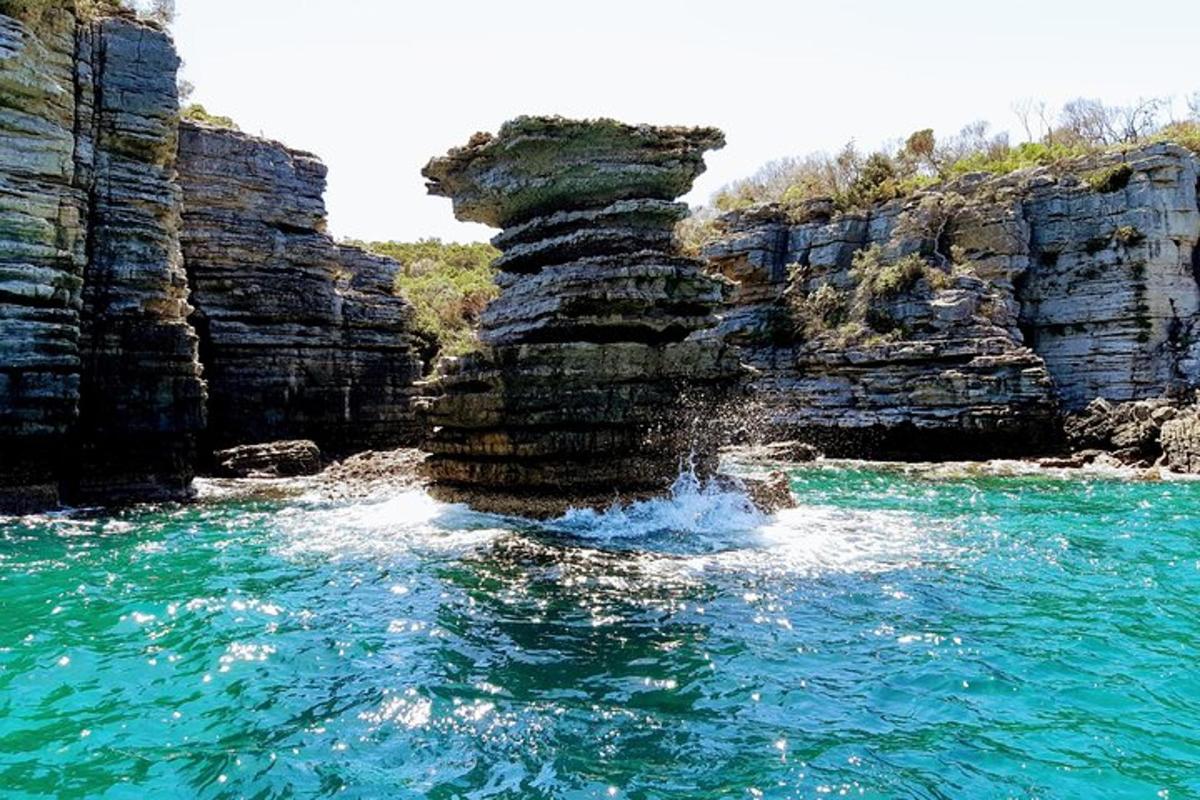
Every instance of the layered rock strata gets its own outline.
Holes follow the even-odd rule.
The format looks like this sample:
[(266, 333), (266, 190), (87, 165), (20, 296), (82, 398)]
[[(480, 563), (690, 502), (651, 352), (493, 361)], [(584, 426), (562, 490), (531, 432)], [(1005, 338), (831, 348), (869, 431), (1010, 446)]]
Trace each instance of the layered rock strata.
[(800, 209), (765, 207), (725, 217), (722, 237), (704, 250), (713, 267), (738, 285), (722, 319), (721, 332), (743, 346), (744, 358), (759, 371), (752, 383), (768, 438), (804, 437), (836, 455), (938, 457), (1037, 453), (1059, 446), (1058, 412), (1080, 408), (1096, 396), (1128, 401), (1182, 391), (1200, 381), (1197, 340), (1200, 210), (1196, 197), (1197, 157), (1174, 145), (1155, 145), (1136, 151), (995, 177), (973, 176), (857, 213), (837, 213), (830, 202), (815, 201)]
[(723, 283), (703, 275), (699, 263), (671, 252), (672, 227), (688, 210), (675, 201), (703, 170), (703, 152), (724, 144), (721, 133), (712, 129), (636, 127), (609, 121), (578, 122), (556, 118), (520, 118), (504, 125), (497, 135), (477, 134), (468, 145), (430, 162), (424, 171), (431, 194), (452, 198), (456, 217), (504, 229), (497, 237), (500, 295), (481, 317), (481, 350), (461, 358), (443, 360), (430, 388), (429, 419), (435, 430), (426, 447), (433, 453), (424, 468), (442, 497), (465, 500), (482, 509), (538, 515), (561, 513), (568, 505), (610, 504), (616, 496), (665, 490), (695, 447), (701, 464), (710, 464), (712, 452), (702, 440), (708, 421), (697, 422), (695, 408), (717, 400), (738, 376), (737, 355), (720, 340), (697, 335), (716, 321), (712, 313), (723, 297)]
[(294, 440), (252, 445), (242, 445), (215, 453), (216, 475), (229, 478), (272, 478), (314, 475), (322, 470), (322, 453), (314, 442), (306, 440)]
[(204, 427), (205, 396), (195, 333), (189, 323), (188, 287), (179, 245), (181, 198), (176, 172), (178, 128), (177, 70), (180, 62), (170, 37), (156, 28), (131, 20), (109, 17), (87, 25), (81, 33), (77, 163), (89, 172), (90, 209), (80, 345), (83, 369), (75, 454), (69, 461), (67, 489), (72, 501), (113, 503), (188, 499), (195, 469), (197, 437)]
[[(409, 397), (422, 370), (409, 333), (411, 308), (392, 293), (397, 262), (336, 244), (324, 233), (324, 167), (314, 157), (235, 133), (187, 128), (181, 144), (176, 77), (179, 61), (168, 34), (129, 15), (97, 18), (77, 12), (74, 0), (0, 4), (0, 513), (29, 511), (67, 501), (90, 504), (188, 499), (200, 447), (249, 443), (278, 438), (316, 438), (333, 453), (411, 441), (416, 437)], [(190, 246), (204, 307), (193, 312), (181, 250), (182, 216), (181, 164), (189, 194)], [(199, 349), (205, 349), (215, 381), (213, 436), (202, 440), (207, 405)], [(201, 338), (191, 321), (205, 326)]]
[(1161, 430), (1161, 443), (1163, 451), (1163, 463), (1172, 470), (1183, 473), (1200, 475), (1200, 406), (1196, 406), (1184, 411), (1174, 418), (1165, 422)]
[(0, 514), (6, 509), (21, 511), (54, 504), (58, 499), (58, 461), (77, 412), (79, 396), (79, 320), (86, 237), (83, 226), (87, 196), (75, 179), (75, 18), (66, 1), (36, 12), (13, 17), (0, 12), (0, 163), (0, 483)]
[(0, 185), (0, 386), (0, 506), (19, 511), (56, 503), (61, 487), (72, 500), (178, 499), (189, 495), (194, 434), (203, 423), (203, 393), (178, 249), (179, 196), (174, 181), (177, 59), (170, 38), (155, 27), (122, 17), (80, 21), (70, 0), (49, 0), (0, 17)]
[(185, 200), (183, 246), (209, 389), (209, 445), (215, 448), (280, 439), (310, 438), (332, 455), (415, 442), (417, 434), (411, 402), (414, 383), (423, 373), (411, 328), (412, 308), (393, 291), (398, 262), (337, 244), (326, 234), (325, 167), (315, 156), (243, 133), (184, 122), (180, 138), (180, 178)]

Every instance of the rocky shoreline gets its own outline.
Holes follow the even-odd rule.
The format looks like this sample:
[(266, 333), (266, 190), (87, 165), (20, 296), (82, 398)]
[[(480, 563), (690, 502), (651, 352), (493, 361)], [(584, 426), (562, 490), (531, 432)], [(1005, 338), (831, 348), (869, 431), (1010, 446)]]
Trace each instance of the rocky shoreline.
[[(538, 516), (662, 493), (690, 452), (699, 472), (712, 473), (719, 444), (771, 444), (779, 461), (810, 455), (914, 461), (1036, 457), (1044, 469), (1200, 470), (1200, 156), (1181, 146), (1161, 142), (1000, 175), (972, 174), (859, 209), (816, 198), (793, 207), (759, 206), (726, 215), (699, 259), (678, 254), (671, 229), (688, 211), (677, 199), (703, 170), (703, 154), (725, 142), (717, 129), (639, 126), (604, 120), (521, 117), (430, 162), (425, 171), (431, 193), (452, 199), (458, 217), (497, 226), (499, 298), (483, 313), (478, 350), (435, 366), (422, 363), (412, 306), (395, 291), (399, 262), (337, 243), (326, 230), (325, 167), (316, 156), (274, 141), (180, 119), (175, 45), (163, 27), (127, 15), (85, 16), (73, 0), (48, 0), (0, 16), (0, 122), (0, 499), (0, 513), (194, 499), (194, 476), (275, 472), (277, 481), (309, 481), (327, 458), (367, 453), (340, 463), (347, 491), (413, 485), (418, 470), (442, 496), (499, 512)], [(392, 450), (422, 444), (431, 456)]]

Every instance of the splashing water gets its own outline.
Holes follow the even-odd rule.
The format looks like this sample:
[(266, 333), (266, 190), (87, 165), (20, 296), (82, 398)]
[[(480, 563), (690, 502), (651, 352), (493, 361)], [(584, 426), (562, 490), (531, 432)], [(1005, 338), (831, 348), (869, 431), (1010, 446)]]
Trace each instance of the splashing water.
[(754, 505), (746, 493), (716, 481), (703, 481), (691, 467), (682, 472), (664, 498), (641, 501), (626, 505), (619, 503), (602, 512), (591, 509), (573, 510), (548, 526), (586, 538), (604, 541), (641, 539), (656, 534), (711, 535), (715, 533), (733, 533), (753, 530), (763, 524), (766, 518)]
[(413, 492), (358, 502), (226, 500), (189, 508), (143, 509), (108, 517), (60, 515), (0, 522), (0, 786), (14, 796), (527, 798), (1055, 797), (1187, 797), (1200, 793), (1200, 689), (1193, 664), (1200, 645), (1200, 484), (898, 472), (860, 466), (796, 470), (791, 477), (802, 506), (770, 517), (757, 513), (743, 494), (682, 476), (668, 498), (538, 523), (478, 514)]

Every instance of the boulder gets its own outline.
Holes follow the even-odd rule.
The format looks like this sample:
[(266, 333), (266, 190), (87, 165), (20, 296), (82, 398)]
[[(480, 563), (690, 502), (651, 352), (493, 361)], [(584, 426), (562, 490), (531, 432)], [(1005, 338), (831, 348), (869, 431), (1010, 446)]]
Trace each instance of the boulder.
[(318, 474), (322, 468), (322, 458), (320, 449), (314, 442), (306, 440), (294, 440), (239, 446), (214, 453), (218, 476), (235, 478), (271, 478), (304, 476)]
[(1194, 407), (1165, 422), (1161, 431), (1161, 441), (1165, 466), (1174, 471), (1190, 474), (1200, 474), (1200, 407)]

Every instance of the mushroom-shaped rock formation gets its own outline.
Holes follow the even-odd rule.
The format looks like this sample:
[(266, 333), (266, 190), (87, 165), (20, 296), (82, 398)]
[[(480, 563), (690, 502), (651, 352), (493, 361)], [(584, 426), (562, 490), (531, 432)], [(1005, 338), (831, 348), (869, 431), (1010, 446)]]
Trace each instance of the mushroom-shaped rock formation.
[(673, 226), (687, 214), (687, 205), (675, 202), (704, 169), (703, 152), (724, 145), (717, 129), (633, 126), (609, 120), (576, 121), (553, 117), (521, 117), (504, 125), (497, 135), (477, 134), (467, 145), (429, 163), (424, 170), (430, 194), (452, 198), (457, 218), (503, 228), (493, 242), (503, 253), (497, 261), (501, 294), (482, 315), (479, 350), (458, 359), (443, 359), (429, 388), (428, 415), (433, 428), (425, 470), (439, 496), (495, 512), (545, 516), (665, 490), (690, 455), (701, 469), (713, 466), (711, 410), (736, 385), (740, 369), (736, 352), (703, 331), (712, 327), (726, 284), (703, 273), (701, 263), (672, 252)]

